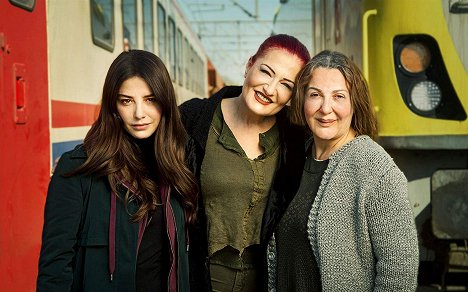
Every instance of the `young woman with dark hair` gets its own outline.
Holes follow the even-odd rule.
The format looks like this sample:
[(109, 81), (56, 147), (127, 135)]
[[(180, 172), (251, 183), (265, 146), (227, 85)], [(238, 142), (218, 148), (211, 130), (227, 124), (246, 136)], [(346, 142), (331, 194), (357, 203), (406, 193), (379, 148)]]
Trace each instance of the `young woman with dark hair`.
[(265, 249), (266, 240), (299, 180), (301, 172), (289, 171), (288, 166), (300, 161), (304, 151), (300, 131), (294, 131), (288, 121), (286, 105), (293, 95), (296, 76), (310, 58), (308, 51), (302, 43), (292, 36), (282, 34), (269, 37), (261, 45), (258, 50), (246, 63), (244, 86), (227, 86), (208, 99), (191, 99), (180, 106), (184, 124), (191, 138), (189, 156), (190, 165), (199, 180), (202, 196), (199, 201), (198, 221), (192, 233), (192, 248), (190, 254), (192, 291), (261, 291), (264, 283)]
[(186, 133), (181, 122), (170, 77), (162, 61), (152, 53), (138, 50), (120, 53), (111, 65), (104, 83), (101, 109), (98, 117), (88, 133), (83, 144), (62, 155), (50, 183), (46, 202), (44, 227), (37, 285), (38, 291), (188, 291), (188, 243), (186, 224), (194, 222), (196, 211), (197, 183), (194, 177), (185, 164)]

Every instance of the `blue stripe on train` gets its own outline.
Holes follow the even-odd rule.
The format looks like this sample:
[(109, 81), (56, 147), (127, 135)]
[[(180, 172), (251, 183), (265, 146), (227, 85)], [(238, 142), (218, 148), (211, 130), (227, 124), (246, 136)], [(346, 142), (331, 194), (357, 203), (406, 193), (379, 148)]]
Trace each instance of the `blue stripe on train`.
[(82, 143), (84, 141), (82, 140), (73, 140), (75, 141), (70, 141), (55, 143), (52, 144), (52, 158), (51, 165), (54, 166), (57, 161), (57, 160), (63, 153), (68, 151), (74, 149), (75, 146)]

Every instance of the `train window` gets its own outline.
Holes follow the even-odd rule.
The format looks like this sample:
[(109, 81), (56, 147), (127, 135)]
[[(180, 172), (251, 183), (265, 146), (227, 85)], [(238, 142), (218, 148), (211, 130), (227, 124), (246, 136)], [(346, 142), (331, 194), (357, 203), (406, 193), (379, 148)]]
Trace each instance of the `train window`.
[(114, 17), (113, 0), (90, 0), (91, 10), (91, 22), (93, 43), (96, 45), (112, 52), (114, 48)]
[(196, 75), (198, 76), (197, 87), (198, 93), (202, 96), (204, 96), (203, 89), (203, 82), (205, 74), (204, 73), (204, 68), (203, 64), (202, 59), (201, 57), (197, 55), (198, 64), (198, 68), (199, 74)]
[(313, 10), (312, 14), (314, 27), (314, 48), (315, 52), (319, 52), (324, 49), (325, 43), (324, 21), (325, 15), (324, 10), (324, 4), (322, 0), (314, 0), (313, 3)]
[(174, 80), (175, 82), (176, 74), (176, 60), (175, 62), (176, 56), (176, 52), (175, 33), (176, 31), (175, 24), (174, 20), (170, 17), (168, 19), (169, 28), (168, 32), (169, 32), (168, 36), (169, 44), (169, 54), (170, 70), (173, 82)]
[(177, 73), (177, 77), (179, 85), (183, 85), (183, 79), (182, 74), (183, 70), (182, 66), (183, 62), (183, 37), (182, 33), (180, 29), (177, 29), (176, 42), (177, 53), (176, 53)]
[(185, 75), (184, 73), (185, 86), (188, 90), (189, 87), (190, 69), (190, 54), (188, 41), (186, 37), (184, 37), (184, 57)]
[(167, 32), (166, 25), (166, 13), (164, 8), (158, 3), (157, 9), (158, 23), (158, 42), (159, 56), (166, 64), (166, 30)]
[(24, 9), (29, 11), (33, 11), (35, 6), (36, 1), (34, 0), (10, 0), (10, 3), (16, 6)]
[(196, 72), (197, 72), (195, 80), (195, 87), (194, 91), (198, 93), (200, 93), (200, 77), (201, 69), (200, 71), (201, 65), (200, 59), (198, 55), (198, 54), (195, 53), (194, 58), (195, 56)]
[(201, 69), (200, 71), (201, 64), (199, 56), (195, 53), (194, 55), (195, 59), (196, 70), (197, 74), (194, 76), (196, 76), (195, 81), (195, 87), (194, 91), (198, 94), (200, 93), (200, 83), (199, 85), (200, 79), (200, 75)]
[(195, 86), (196, 86), (195, 90), (199, 95), (200, 93), (200, 82), (202, 74), (201, 76), (200, 72), (201, 74), (201, 62), (200, 58), (196, 53), (196, 60), (197, 72), (198, 74), (196, 76)]
[(144, 46), (144, 50), (152, 52), (154, 52), (154, 28), (153, 5), (153, 1), (151, 0), (143, 0), (143, 32)]
[(195, 77), (193, 77), (197, 74), (195, 64), (195, 60), (194, 55), (195, 55), (193, 47), (190, 44), (189, 49), (189, 60), (190, 72), (192, 72), (194, 73), (190, 75), (190, 79), (189, 88), (190, 90), (194, 91), (194, 81)]
[(123, 0), (122, 3), (123, 28), (124, 42), (124, 49), (126, 50), (131, 49), (135, 49), (137, 46), (137, 24), (136, 19), (137, 15), (136, 4), (136, 0)]
[(452, 13), (457, 13), (464, 14), (468, 13), (468, 0), (450, 0), (449, 5), (451, 14)]
[(199, 58), (200, 69), (199, 80), (199, 90), (201, 95), (204, 96), (205, 82), (205, 78), (207, 70), (204, 65), (203, 59), (200, 56)]

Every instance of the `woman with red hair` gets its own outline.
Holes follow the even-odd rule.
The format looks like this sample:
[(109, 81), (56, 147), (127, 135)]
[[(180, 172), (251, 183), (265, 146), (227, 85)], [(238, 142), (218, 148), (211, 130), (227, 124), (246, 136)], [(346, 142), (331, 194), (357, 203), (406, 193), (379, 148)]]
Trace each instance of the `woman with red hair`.
[(188, 158), (200, 185), (201, 195), (199, 200), (198, 221), (191, 235), (190, 263), (191, 267), (192, 291), (261, 291), (262, 287), (262, 277), (265, 267), (266, 241), (282, 210), (298, 185), (301, 173), (288, 170), (288, 166), (303, 161), (299, 158), (303, 153), (303, 141), (299, 139), (303, 133), (293, 130), (288, 121), (286, 105), (294, 94), (296, 75), (311, 57), (302, 43), (292, 36), (281, 34), (269, 37), (261, 45), (256, 53), (247, 62), (243, 86), (227, 86), (208, 99), (192, 99), (181, 105), (183, 123), (190, 136)]

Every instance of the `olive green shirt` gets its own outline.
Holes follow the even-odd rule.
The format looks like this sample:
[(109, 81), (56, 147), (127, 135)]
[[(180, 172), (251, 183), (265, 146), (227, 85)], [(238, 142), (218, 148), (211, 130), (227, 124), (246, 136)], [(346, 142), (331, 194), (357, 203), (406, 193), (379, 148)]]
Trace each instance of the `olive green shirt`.
[(220, 104), (213, 118), (209, 132), (206, 147), (206, 153), (202, 163), (200, 176), (203, 201), (207, 216), (208, 252), (210, 256), (227, 246), (233, 247), (241, 254), (246, 247), (260, 243), (260, 236), (262, 219), (279, 156), (279, 133), (276, 124), (266, 132), (259, 134), (260, 145), (264, 148), (265, 152), (253, 160), (248, 158), (224, 120)]

